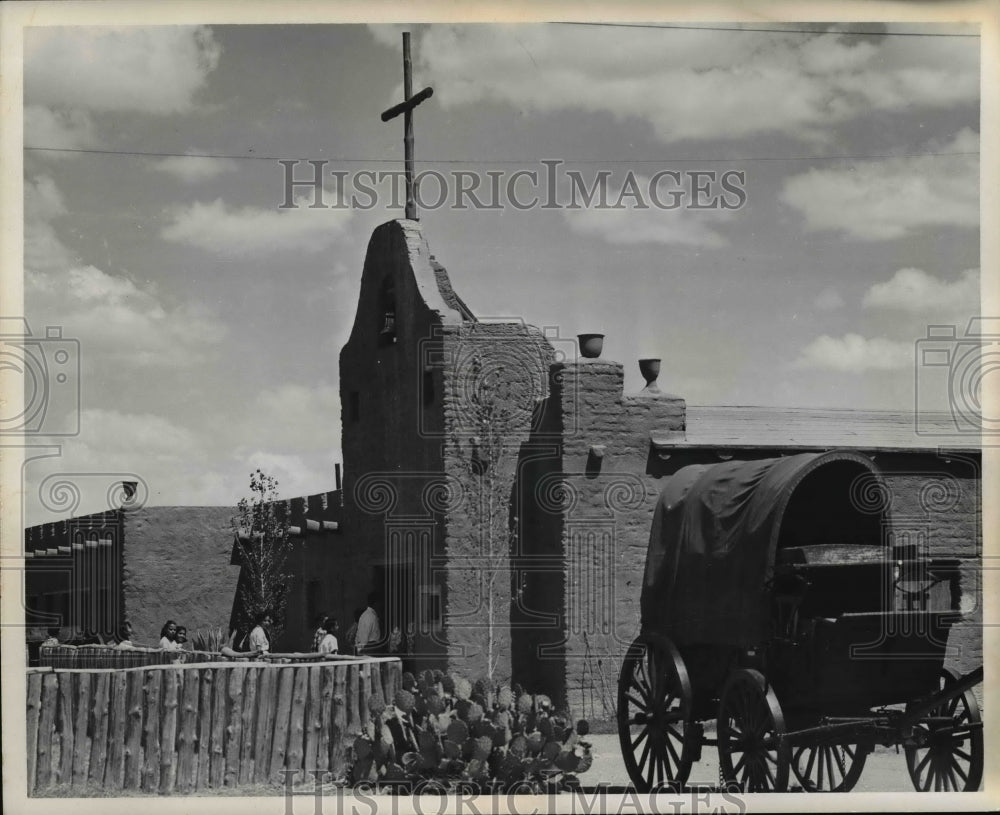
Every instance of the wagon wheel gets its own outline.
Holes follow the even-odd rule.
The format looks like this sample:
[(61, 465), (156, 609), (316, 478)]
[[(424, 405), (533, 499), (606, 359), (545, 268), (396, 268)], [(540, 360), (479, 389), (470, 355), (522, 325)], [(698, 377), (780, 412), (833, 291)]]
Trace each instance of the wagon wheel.
[(788, 783), (790, 758), (790, 749), (783, 736), (786, 731), (783, 714), (774, 692), (760, 672), (750, 669), (741, 669), (732, 673), (725, 684), (720, 699), (717, 729), (720, 775), (724, 785), (737, 785), (746, 792), (786, 791)]
[(818, 744), (793, 748), (791, 766), (796, 778), (805, 792), (848, 792), (855, 786), (861, 775), (867, 759), (868, 750), (860, 744)]
[[(926, 740), (922, 746), (905, 746), (907, 768), (916, 791), (978, 791), (982, 779), (984, 764), (984, 747), (981, 714), (975, 696), (970, 689), (950, 700), (942, 703), (927, 713), (927, 718), (946, 717), (951, 719), (950, 723), (920, 721), (913, 730), (922, 730)], [(943, 669), (941, 677), (941, 689), (958, 680), (957, 674), (948, 669)]]
[(625, 766), (637, 791), (648, 792), (655, 786), (670, 784), (679, 787), (686, 783), (693, 761), (690, 727), (691, 722), (692, 694), (688, 673), (681, 656), (669, 638), (656, 636), (640, 637), (629, 647), (619, 676), (617, 718), (620, 743)]

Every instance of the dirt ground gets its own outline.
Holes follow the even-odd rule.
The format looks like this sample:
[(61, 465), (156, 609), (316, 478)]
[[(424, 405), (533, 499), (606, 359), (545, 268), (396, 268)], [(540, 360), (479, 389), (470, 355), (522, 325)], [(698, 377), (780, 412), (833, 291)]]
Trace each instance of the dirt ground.
[[(860, 780), (852, 792), (914, 792), (902, 750), (897, 754), (894, 748), (879, 747), (868, 758)], [(629, 784), (629, 778), (623, 762), (617, 734), (600, 734), (587, 737), (593, 745), (594, 759), (592, 767), (579, 778), (586, 787), (603, 782), (615, 786)], [(689, 781), (690, 785), (705, 786), (717, 786), (719, 782), (718, 757), (714, 747), (704, 747), (702, 754), (702, 759), (693, 766)]]

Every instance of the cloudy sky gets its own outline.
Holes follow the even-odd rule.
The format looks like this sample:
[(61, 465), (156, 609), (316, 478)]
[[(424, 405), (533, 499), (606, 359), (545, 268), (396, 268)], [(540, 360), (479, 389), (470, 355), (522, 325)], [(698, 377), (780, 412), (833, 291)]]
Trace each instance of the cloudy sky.
[[(641, 207), (630, 197), (619, 207), (423, 211), (424, 234), (461, 295), (479, 316), (518, 317), (567, 335), (605, 332), (605, 355), (626, 363), (626, 390), (642, 387), (635, 359), (662, 357), (661, 386), (693, 403), (913, 409), (914, 345), (932, 323), (964, 325), (979, 305), (979, 41), (974, 27), (798, 26), (790, 32), (556, 25), (412, 25), (415, 87), (434, 86), (434, 96), (415, 113), (418, 170), (512, 173), (558, 159), (588, 182), (608, 170), (613, 199), (630, 173), (640, 186), (659, 171), (744, 172), (745, 204), (737, 210)], [(302, 25), (28, 29), (25, 38), (25, 309), (35, 335), (56, 324), (80, 345), (80, 435), (61, 440), (62, 455), (27, 465), (30, 486), (55, 473), (132, 472), (142, 476), (154, 504), (232, 504), (256, 465), (278, 476), (286, 496), (331, 489), (340, 442), (337, 356), (350, 331), (366, 245), (373, 226), (403, 214), (382, 199), (372, 208), (280, 208), (284, 198), (282, 159), (327, 160), (327, 193), (356, 189), (331, 173), (399, 169), (402, 151), (401, 122), (381, 123), (379, 113), (402, 97), (400, 27)], [(28, 489), (27, 524), (60, 517)], [(45, 419), (72, 427), (72, 400), (63, 398)]]

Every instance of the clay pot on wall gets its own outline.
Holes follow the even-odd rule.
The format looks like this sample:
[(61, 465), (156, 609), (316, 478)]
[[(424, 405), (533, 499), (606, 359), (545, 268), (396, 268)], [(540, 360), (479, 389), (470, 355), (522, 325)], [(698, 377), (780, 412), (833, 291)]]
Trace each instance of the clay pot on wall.
[(657, 380), (660, 372), (661, 358), (647, 358), (639, 360), (640, 373), (646, 381), (646, 386), (644, 390), (651, 393), (659, 391)]
[(603, 350), (604, 334), (591, 333), (589, 334), (578, 334), (578, 341), (581, 355), (585, 358), (598, 358)]

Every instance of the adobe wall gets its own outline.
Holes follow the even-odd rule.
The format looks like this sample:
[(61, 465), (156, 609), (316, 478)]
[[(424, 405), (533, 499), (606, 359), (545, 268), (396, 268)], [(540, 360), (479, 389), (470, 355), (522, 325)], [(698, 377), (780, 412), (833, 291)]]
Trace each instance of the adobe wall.
[[(342, 527), (344, 545), (336, 560), (335, 573), (348, 576), (339, 599), (342, 632), (352, 624), (351, 609), (364, 605), (369, 591), (377, 590), (389, 604), (394, 593), (394, 567), (406, 563), (425, 573), (417, 578), (429, 592), (431, 583), (444, 584), (442, 576), (428, 576), (420, 564), (444, 557), (443, 517), (436, 508), (433, 494), (443, 481), (442, 445), (444, 441), (442, 375), (433, 355), (440, 346), (442, 325), (461, 323), (461, 315), (442, 298), (429, 251), (416, 222), (399, 220), (387, 223), (375, 229), (369, 244), (362, 276), (358, 308), (351, 337), (340, 353), (340, 390), (342, 410), (345, 512)], [(443, 665), (443, 642), (434, 620), (422, 620), (414, 649)], [(392, 335), (384, 334), (387, 292), (391, 290), (391, 303), (395, 318)], [(382, 607), (383, 622), (393, 609)]]
[(145, 507), (124, 513), (122, 596), (125, 616), (133, 625), (135, 641), (144, 644), (158, 643), (161, 627), (168, 618), (188, 627), (189, 636), (199, 629), (225, 627), (229, 621), (239, 573), (238, 567), (230, 564), (233, 536), (231, 521), (234, 511), (232, 507)]
[(945, 666), (960, 673), (968, 672), (983, 662), (982, 626), (982, 549), (981, 458), (978, 453), (943, 453), (939, 454), (889, 454), (876, 456), (876, 463), (882, 470), (889, 492), (893, 533), (900, 542), (904, 537), (926, 549), (929, 558), (958, 558), (961, 562), (960, 590), (963, 619), (951, 629)]
[(443, 462), (445, 475), (452, 487), (446, 518), (447, 533), (444, 564), (447, 577), (445, 616), (450, 669), (475, 678), (490, 676), (490, 662), (495, 681), (508, 681), (512, 673), (511, 654), (512, 536), (519, 523), (510, 504), (520, 452), (538, 418), (538, 407), (548, 394), (554, 350), (539, 329), (520, 323), (467, 324), (450, 328), (444, 334), (442, 348), (445, 363), (442, 367), (446, 437)]
[[(522, 536), (520, 603), (516, 610), (515, 663), (527, 673), (528, 682), (569, 703), (577, 715), (603, 719), (613, 715), (619, 656), (637, 633), (639, 592), (653, 508), (660, 488), (652, 459), (651, 432), (664, 435), (685, 430), (685, 400), (663, 393), (623, 395), (624, 369), (618, 362), (583, 359), (555, 366), (555, 386), (539, 431), (524, 449), (518, 498), (527, 521)], [(555, 435), (555, 455), (544, 453)], [(559, 620), (558, 627), (546, 625), (546, 618)]]

